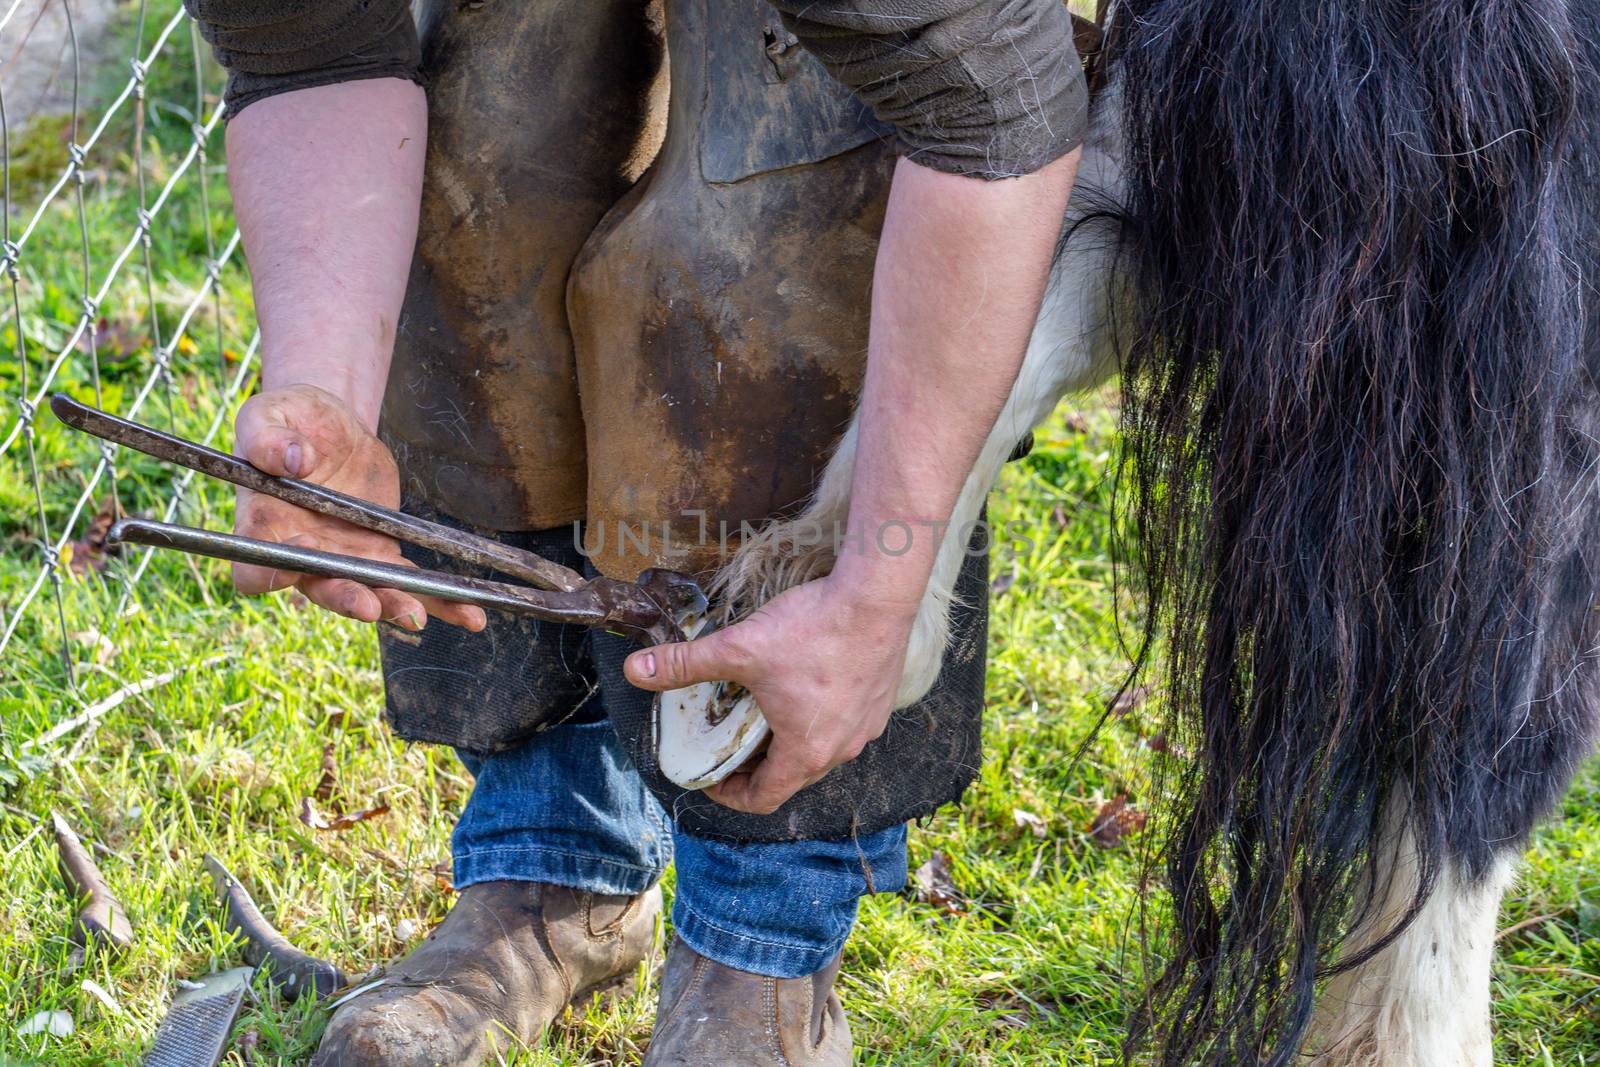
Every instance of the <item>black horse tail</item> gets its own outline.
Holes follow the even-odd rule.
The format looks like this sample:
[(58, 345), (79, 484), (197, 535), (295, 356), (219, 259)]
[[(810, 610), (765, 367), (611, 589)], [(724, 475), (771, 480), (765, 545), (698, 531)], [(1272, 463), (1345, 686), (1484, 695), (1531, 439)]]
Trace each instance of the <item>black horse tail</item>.
[[(1443, 872), (1471, 885), (1554, 805), (1595, 737), (1600, 607), (1600, 362), (1596, 0), (1118, 0), (1107, 51), (1124, 110), (1131, 324), (1123, 324), (1126, 452), (1121, 494), (1151, 606), (1148, 636), (1164, 645), (1168, 703), (1193, 759), (1172, 784), (1179, 811), (1163, 860), (1173, 896), (1172, 933), (1133, 1044), (1166, 1065), (1290, 1065), (1306, 1040), (1320, 981), (1381, 951), (1425, 903)], [(1385, 937), (1356, 948), (1344, 940), (1383, 873), (1376, 846), (1395, 817), (1412, 835), (1417, 867), (1414, 905)]]

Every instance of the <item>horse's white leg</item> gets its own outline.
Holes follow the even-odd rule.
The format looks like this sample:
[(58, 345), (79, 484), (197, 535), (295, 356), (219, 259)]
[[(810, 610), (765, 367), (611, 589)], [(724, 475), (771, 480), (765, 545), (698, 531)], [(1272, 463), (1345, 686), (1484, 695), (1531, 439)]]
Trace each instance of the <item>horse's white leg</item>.
[[(1108, 329), (1116, 237), (1097, 221), (1074, 235), (1058, 258), (1017, 381), (958, 498), (912, 632), (897, 707), (904, 707), (924, 695), (936, 679), (947, 643), (951, 596), (972, 531), (985, 499), (1016, 443), (1049, 414), (1063, 394), (1097, 385), (1116, 369)], [(716, 579), (714, 598), (743, 614), (793, 585), (829, 573), (834, 563), (835, 541), (847, 527), (857, 436), (856, 419), (852, 419), (804, 512), (792, 520), (769, 525), (742, 545)], [(1071, 225), (1107, 203), (1120, 187), (1117, 92), (1110, 88), (1099, 98), (1066, 222)], [(904, 537), (902, 531), (885, 532), (884, 541), (896, 547)]]
[[(1514, 854), (1506, 853), (1482, 881), (1469, 881), (1448, 860), (1428, 901), (1405, 931), (1371, 960), (1331, 980), (1319, 999), (1308, 1049), (1314, 1067), (1491, 1067), (1493, 1062), (1490, 1014), (1490, 972), (1500, 900), (1513, 879)], [(1417, 882), (1414, 847), (1409, 829), (1389, 833), (1380, 851), (1376, 903), (1363, 909), (1363, 919), (1342, 950), (1347, 955), (1372, 944), (1402, 918), (1413, 903)]]
[[(1017, 381), (962, 490), (943, 539), (910, 641), (897, 706), (905, 706), (924, 696), (937, 678), (948, 640), (951, 597), (975, 524), (979, 521), (985, 500), (1018, 442), (1049, 415), (1064, 394), (1098, 385), (1115, 369), (1106, 329), (1107, 305), (1113, 254), (1110, 240), (1090, 237), (1081, 251), (1071, 249), (1059, 259)], [(991, 531), (991, 539), (999, 541), (1002, 534)]]

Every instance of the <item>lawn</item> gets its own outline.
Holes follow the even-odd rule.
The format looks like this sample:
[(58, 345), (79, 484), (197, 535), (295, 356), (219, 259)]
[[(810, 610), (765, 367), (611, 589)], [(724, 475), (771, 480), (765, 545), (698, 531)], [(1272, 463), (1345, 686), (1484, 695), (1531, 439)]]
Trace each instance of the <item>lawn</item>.
[[(137, 1064), (180, 981), (239, 962), (239, 944), (223, 930), (201, 857), (218, 855), (297, 945), (358, 974), (401, 954), (451, 907), (447, 838), (472, 784), (448, 750), (398, 743), (380, 722), (381, 685), (372, 630), (276, 599), (236, 598), (220, 564), (154, 556), (137, 585), (124, 581), (141, 557), (105, 559), (85, 531), (104, 496), (97, 490), (61, 574), (61, 609), (78, 664), (76, 689), (62, 668), (52, 586), (21, 616), (0, 670), (0, 1064)], [(1114, 584), (1107, 521), (1116, 440), (1114, 396), (1092, 396), (1057, 414), (1028, 458), (1010, 466), (990, 506), (994, 523), (1026, 533), (994, 557), (985, 767), (964, 801), (912, 830), (912, 867), (943, 857), (956, 892), (871, 898), (847, 954), (842, 994), (856, 1032), (859, 1064), (1112, 1064), (1138, 973), (1137, 915), (1147, 834), (1091, 834), (1102, 805), (1120, 796), (1143, 811), (1157, 754), (1159, 696), (1123, 709), (1074, 761), (1127, 669), (1116, 631), (1137, 622), (1140, 605)], [(1500, 1065), (1600, 1065), (1600, 766), (1592, 766), (1569, 794), (1564, 820), (1540, 831), (1504, 910), (1495, 985)], [(98, 337), (105, 404), (123, 409), (151, 366), (154, 332), (174, 348), (174, 379), (154, 393), (145, 417), (197, 436), (228, 411), (221, 368), (238, 372), (252, 332), (246, 277), (236, 260), (221, 270), (220, 300), (201, 300), (183, 341), (171, 334), (205, 276), (201, 258), (229, 234), (225, 189), (212, 162), (209, 213), (186, 178), (153, 229), (154, 327), (141, 266), (112, 289)], [(98, 844), (100, 866), (134, 922), (134, 944), (118, 957), (93, 950), (79, 970), (69, 967), (71, 914), (44, 817), (56, 810)], [(24, 258), (24, 335), (32, 345), (64, 344), (79, 313), (82, 265), (77, 205), (70, 197), (47, 213)], [(570, 1012), (541, 1044), (506, 1056), (514, 1065), (636, 1064), (649, 1038), (655, 989), (646, 981), (635, 995)], [(33, 479), (21, 443), (0, 457), (0, 611), (10, 620), (42, 561)], [(302, 1064), (316, 1044), (325, 1014), (259, 987), (236, 1031), (233, 1063)], [(135, 207), (130, 126), (114, 125), (84, 200), (97, 277), (128, 232)], [(36, 445), (45, 513), (58, 537), (98, 453), (41, 416)], [(17, 202), (35, 203), (63, 142), (59, 118), (11, 132)], [(153, 107), (143, 162), (157, 189), (189, 145), (189, 116)], [(170, 496), (170, 471), (128, 459), (118, 483), (125, 507), (155, 513)], [(27, 744), (127, 684), (174, 671), (173, 679), (42, 745)], [(0, 321), (0, 435), (15, 417), (17, 322)], [(321, 784), (329, 810), (389, 809), (344, 831), (314, 831), (299, 815)], [(227, 526), (229, 494), (196, 482), (180, 512), (186, 522)], [(192, 70), (152, 70), (152, 98), (192, 101)], [(38, 1011), (70, 1013), (70, 1036), (17, 1033)], [(86, 354), (65, 366), (60, 384), (86, 399), (96, 391)], [(45, 356), (30, 349), (34, 388)]]

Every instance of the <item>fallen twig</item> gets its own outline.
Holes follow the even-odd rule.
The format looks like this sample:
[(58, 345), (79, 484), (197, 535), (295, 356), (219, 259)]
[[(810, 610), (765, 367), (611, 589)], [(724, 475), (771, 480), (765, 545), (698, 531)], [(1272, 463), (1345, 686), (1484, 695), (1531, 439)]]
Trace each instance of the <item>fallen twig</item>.
[(225, 905), (224, 928), (241, 935), (245, 941), (245, 958), (253, 965), (267, 968), (270, 981), (291, 1001), (308, 994), (321, 998), (348, 984), (348, 979), (334, 964), (311, 956), (292, 945), (262, 914), (246, 889), (216, 857), (207, 854), (203, 860)]
[(40, 736), (23, 743), (22, 750), (26, 751), (52, 743), (73, 730), (93, 722), (118, 707), (127, 700), (169, 683), (191, 669), (203, 669), (232, 658), (230, 653), (221, 653), (198, 662), (164, 672), (125, 686), (87, 707), (79, 714), (62, 721)]
[[(35, 814), (24, 809), (8, 803), (2, 803), (0, 808), (6, 812), (29, 823), (36, 828), (42, 826), (42, 820)], [(104, 857), (122, 860), (122, 855), (99, 840), (95, 839), (88, 844), (91, 851)]]
[(1516, 971), (1528, 973), (1545, 973), (1577, 978), (1600, 984), (1600, 976), (1572, 968), (1560, 966), (1538, 966), (1507, 964), (1509, 968)]
[(10, 849), (0, 859), (8, 863), (11, 859), (31, 842), (34, 837), (41, 833), (43, 828), (41, 823), (35, 821), (27, 834)]
[(38, 816), (33, 813), (9, 803), (0, 803), (0, 808), (11, 814), (28, 822), (33, 825), (39, 825), (41, 821)]
[(1497, 942), (1523, 931), (1561, 917), (1566, 914), (1565, 910), (1557, 912), (1538, 915), (1525, 919), (1497, 932), (1494, 938)]

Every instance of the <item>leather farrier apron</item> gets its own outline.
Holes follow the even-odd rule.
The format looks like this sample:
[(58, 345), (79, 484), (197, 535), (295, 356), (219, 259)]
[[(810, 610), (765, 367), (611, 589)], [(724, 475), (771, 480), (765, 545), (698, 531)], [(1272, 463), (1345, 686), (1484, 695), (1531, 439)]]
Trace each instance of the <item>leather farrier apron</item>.
[[(670, 0), (664, 8), (668, 79), (662, 79), (661, 17), (654, 5), (588, 0), (471, 6), (434, 2), (421, 18), (431, 128), (421, 230), (384, 409), (383, 432), (401, 465), (406, 505), (486, 532), (539, 530), (546, 551), (580, 519), (591, 566), (624, 579), (653, 564), (706, 574), (735, 543), (738, 529), (800, 508), (849, 419), (864, 371), (872, 269), (895, 155), (886, 131), (793, 40), (761, 0)], [(835, 838), (885, 828), (957, 798), (977, 769), (984, 671), (986, 554), (971, 554), (959, 584), (951, 651), (932, 694), (895, 715), (883, 737), (769, 817), (739, 814), (672, 785), (656, 769), (649, 731), (650, 695), (624, 683), (619, 664), (633, 646), (611, 634), (552, 637), (551, 626), (494, 615), (486, 635), (433, 626), (416, 636), (389, 629), (382, 636), (390, 720), (399, 736), (497, 752), (567, 718), (600, 674), (607, 714), (644, 780), (687, 831), (740, 840)], [(665, 98), (665, 136), (649, 170), (633, 181), (659, 139)]]

